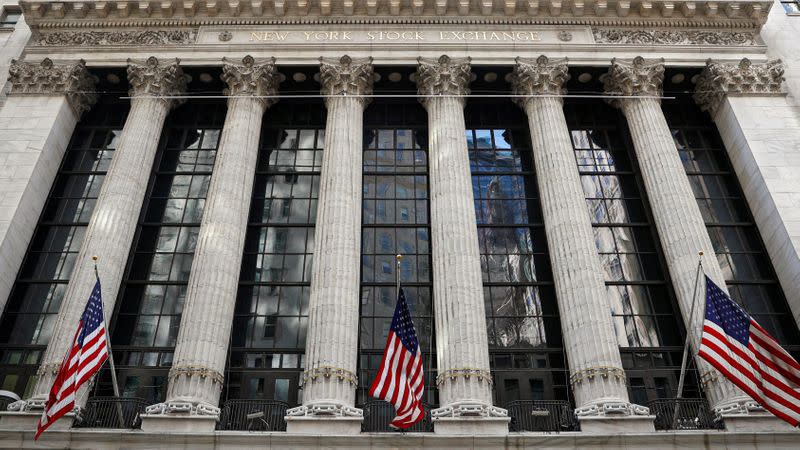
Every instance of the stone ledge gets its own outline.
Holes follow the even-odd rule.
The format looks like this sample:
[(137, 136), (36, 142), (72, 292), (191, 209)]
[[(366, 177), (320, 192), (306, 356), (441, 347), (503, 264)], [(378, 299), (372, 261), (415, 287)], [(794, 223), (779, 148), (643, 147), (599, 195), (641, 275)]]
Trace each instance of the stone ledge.
[(797, 428), (793, 428), (787, 423), (768, 413), (753, 413), (749, 414), (730, 414), (723, 415), (726, 431), (733, 432), (783, 432), (796, 433), (800, 432)]
[(433, 419), (434, 431), (436, 435), (449, 436), (461, 436), (465, 435), (474, 436), (478, 435), (489, 436), (504, 436), (508, 434), (508, 425), (510, 421), (510, 417), (442, 417)]
[(654, 422), (655, 416), (651, 415), (637, 416), (631, 415), (629, 416), (584, 416), (578, 418), (581, 428), (582, 433), (593, 434), (615, 434), (638, 433), (655, 433)]
[[(2, 411), (0, 414), (0, 433), (7, 431), (25, 431), (36, 432), (38, 421), (42, 416), (42, 412), (24, 412)], [(48, 428), (48, 432), (56, 430), (70, 430), (75, 420), (75, 413), (67, 413), (65, 416), (55, 422)]]
[(210, 433), (214, 431), (219, 416), (203, 415), (161, 414), (141, 414), (142, 424), (142, 432), (155, 434), (162, 433)]
[(356, 435), (360, 434), (363, 417), (331, 416), (286, 416), (287, 428), (287, 434), (296, 435), (315, 435), (319, 436), (344, 435)]

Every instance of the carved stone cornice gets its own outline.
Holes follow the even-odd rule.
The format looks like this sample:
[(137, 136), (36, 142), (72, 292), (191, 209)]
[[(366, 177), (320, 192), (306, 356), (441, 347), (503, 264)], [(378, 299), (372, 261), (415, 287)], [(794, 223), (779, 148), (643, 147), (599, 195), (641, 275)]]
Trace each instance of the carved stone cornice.
[(452, 59), (446, 55), (442, 55), (438, 59), (418, 58), (418, 66), (416, 74), (416, 82), (421, 103), (425, 104), (430, 97), (441, 96), (459, 96), (463, 106), (465, 102), (465, 96), (471, 92), (468, 86), (471, 80), (471, 57)]
[(231, 63), (224, 59), (222, 80), (228, 86), (225, 90), (225, 95), (236, 96), (257, 96), (268, 108), (278, 100), (274, 97), (277, 93), (280, 81), (275, 64), (275, 57), (266, 62), (257, 64), (252, 56), (246, 55), (240, 64)]
[[(640, 56), (636, 56), (632, 62), (622, 61), (614, 58), (603, 82), (605, 93), (612, 96), (631, 97), (641, 96), (646, 97), (661, 97), (665, 67), (663, 58), (647, 60)], [(620, 98), (610, 98), (606, 100), (613, 106), (620, 107)]]
[(373, 66), (371, 57), (354, 60), (347, 55), (337, 59), (320, 58), (320, 73), (321, 93), (325, 96), (358, 96), (364, 106), (368, 104), (370, 100), (367, 96), (373, 93)]
[(49, 58), (45, 58), (41, 63), (37, 64), (16, 61), (12, 59), (8, 79), (12, 86), (11, 95), (64, 95), (78, 118), (84, 112), (90, 109), (97, 100), (95, 86), (98, 80), (95, 76), (89, 73), (83, 60), (73, 64), (54, 64)]
[(693, 45), (716, 46), (751, 46), (760, 45), (757, 31), (705, 31), (683, 30), (660, 30), (605, 28), (593, 28), (592, 31), (595, 42), (602, 44), (647, 45)]
[[(563, 86), (569, 79), (567, 58), (551, 61), (546, 55), (541, 55), (535, 60), (523, 59), (519, 57), (515, 58), (516, 63), (511, 76), (512, 89), (515, 96), (536, 96), (543, 95), (562, 96), (566, 91)], [(515, 97), (514, 101), (522, 107), (530, 97)]]
[(156, 57), (150, 56), (144, 64), (136, 64), (129, 58), (127, 72), (130, 85), (129, 96), (134, 97), (157, 97), (168, 103), (171, 108), (175, 107), (183, 103), (185, 99), (169, 98), (185, 94), (187, 80), (179, 65), (177, 57), (173, 63), (160, 64)]
[(194, 43), (197, 35), (197, 30), (124, 30), (102, 31), (89, 30), (73, 31), (58, 30), (56, 31), (38, 31), (33, 34), (32, 42), (39, 46), (52, 46), (56, 47), (73, 46), (77, 47), (96, 46), (155, 46), (188, 45)]
[(737, 64), (725, 64), (708, 61), (697, 82), (693, 98), (703, 110), (708, 110), (714, 116), (725, 96), (731, 94), (772, 95), (782, 94), (781, 84), (784, 79), (784, 64), (779, 60), (772, 60), (762, 64), (753, 65), (749, 59), (744, 58)]

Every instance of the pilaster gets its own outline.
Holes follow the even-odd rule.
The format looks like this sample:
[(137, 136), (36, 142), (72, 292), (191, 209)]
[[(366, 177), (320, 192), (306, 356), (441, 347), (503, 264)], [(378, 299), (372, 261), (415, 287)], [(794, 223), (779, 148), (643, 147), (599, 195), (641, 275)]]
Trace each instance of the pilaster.
[[(256, 166), (262, 119), (267, 107), (273, 103), (279, 81), (273, 60), (259, 64), (250, 56), (245, 56), (241, 64), (224, 62), (222, 80), (227, 84), (226, 95), (230, 95), (225, 123), (220, 140), (189, 279), (173, 363), (169, 375), (166, 402), (148, 407), (142, 427), (147, 430), (153, 430), (160, 425), (155, 423), (173, 424), (174, 420), (161, 421), (159, 415), (190, 416), (217, 416), (220, 411), (218, 407), (230, 337)], [(193, 429), (208, 427), (213, 431), (214, 421), (200, 418)]]
[[(722, 273), (701, 215), (660, 105), (664, 72), (663, 60), (647, 60), (637, 56), (632, 62), (614, 60), (604, 83), (611, 104), (622, 109), (627, 121), (667, 265), (683, 318), (695, 349), (699, 347), (703, 317), (699, 312), (704, 298), (693, 298), (698, 262), (698, 252), (704, 252), (702, 259), (704, 272), (727, 292)], [(712, 407), (718, 413), (746, 411), (749, 398), (702, 359), (696, 358), (703, 385)], [(692, 308), (696, 303), (696, 310), (692, 317)]]
[(482, 281), (472, 185), (465, 135), (464, 106), (471, 74), (469, 58), (452, 59), (445, 55), (435, 60), (420, 58), (417, 73), (417, 83), (420, 100), (428, 112), (431, 229), (438, 375), (437, 380), (440, 396), (440, 408), (432, 411), (436, 433), (458, 433), (465, 429), (488, 434), (507, 434), (507, 411), (492, 405), (492, 378), (490, 372)]
[(306, 340), (306, 369), (303, 374), (303, 405), (288, 411), (287, 431), (293, 433), (312, 433), (316, 430), (335, 427), (339, 434), (358, 434), (363, 412), (355, 407), (355, 389), (357, 385), (358, 329), (360, 298), (360, 282), (363, 130), (363, 113), (368, 101), (364, 96), (372, 93), (373, 69), (371, 58), (355, 60), (346, 55), (338, 59), (321, 59), (320, 71), (323, 96), (328, 109), (315, 237), (315, 251), (310, 296), (308, 336)]
[[(622, 417), (641, 416), (640, 422), (653, 431), (652, 418), (645, 407), (631, 404), (628, 397), (625, 374), (622, 364), (594, 236), (563, 110), (564, 83), (569, 79), (566, 59), (551, 61), (544, 55), (535, 60), (518, 59), (511, 79), (517, 102), (527, 113), (532, 139), (532, 150), (562, 327), (565, 348), (571, 372), (570, 380), (579, 418), (606, 417), (613, 419)], [(607, 429), (628, 430), (631, 421), (609, 420), (603, 423)], [(582, 420), (582, 425), (591, 427), (599, 422)]]
[(91, 257), (97, 254), (100, 278), (103, 286), (103, 298), (106, 311), (113, 311), (150, 174), (166, 114), (181, 101), (169, 97), (184, 92), (186, 81), (177, 61), (163, 64), (152, 56), (142, 65), (129, 61), (128, 74), (131, 86), (131, 108), (98, 198), (97, 205), (90, 220), (54, 327), (52, 336), (37, 373), (39, 377), (34, 392), (24, 409), (37, 409), (42, 408), (59, 367), (70, 343), (89, 294), (94, 285), (95, 274)]

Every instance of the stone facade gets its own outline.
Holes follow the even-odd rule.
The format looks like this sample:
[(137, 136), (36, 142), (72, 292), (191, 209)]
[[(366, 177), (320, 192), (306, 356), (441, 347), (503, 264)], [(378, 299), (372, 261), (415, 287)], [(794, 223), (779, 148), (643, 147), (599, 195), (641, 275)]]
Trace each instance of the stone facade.
[[(563, 106), (570, 67), (601, 68), (606, 100), (624, 114), (675, 296), (693, 348), (698, 347), (700, 322), (695, 287), (699, 266), (725, 290), (725, 278), (661, 107), (666, 69), (700, 70), (693, 89), (696, 103), (710, 114), (717, 126), (795, 320), (800, 323), (800, 157), (796, 46), (770, 27), (767, 16), (794, 30), (770, 1), (627, 2), (623, 1), (569, 2), (323, 1), (270, 1), (56, 2), (35, 0), (22, 4), (31, 33), (22, 61), (13, 60), (7, 69), (10, 92), (0, 111), (0, 306), (6, 303), (75, 125), (97, 100), (95, 70), (126, 68), (131, 108), (92, 215), (31, 394), (0, 416), (0, 442), (20, 447), (31, 446), (30, 428), (42, 407), (96, 275), (91, 256), (100, 255), (105, 310), (113, 313), (167, 115), (186, 100), (189, 67), (221, 67), (227, 110), (199, 233), (164, 400), (148, 407), (140, 432), (53, 431), (63, 445), (86, 446), (91, 433), (99, 447), (170, 445), (224, 447), (254, 445), (253, 436), (213, 431), (219, 414), (260, 142), (264, 113), (280, 98), (281, 67), (318, 67), (318, 87), (327, 111), (311, 275), (301, 405), (287, 411), (287, 433), (265, 435), (273, 447), (391, 445), (380, 436), (360, 433), (365, 414), (358, 406), (360, 276), (362, 235), (364, 110), (373, 98), (378, 66), (414, 67), (415, 96), (427, 112), (427, 145), (438, 405), (432, 410), (434, 438), (401, 437), (416, 447), (548, 445), (567, 448), (594, 445), (673, 448), (707, 443), (734, 448), (744, 445), (791, 448), (793, 435), (698, 359), (704, 391), (715, 413), (726, 419), (727, 432), (673, 433), (663, 440), (654, 433), (652, 411), (632, 401), (589, 215)], [(508, 435), (509, 413), (494, 401), (478, 233), (464, 111), (467, 98), (485, 95), (471, 90), (479, 69), (510, 66), (507, 93), (526, 113), (569, 374), (569, 387), (583, 431), (573, 436)]]

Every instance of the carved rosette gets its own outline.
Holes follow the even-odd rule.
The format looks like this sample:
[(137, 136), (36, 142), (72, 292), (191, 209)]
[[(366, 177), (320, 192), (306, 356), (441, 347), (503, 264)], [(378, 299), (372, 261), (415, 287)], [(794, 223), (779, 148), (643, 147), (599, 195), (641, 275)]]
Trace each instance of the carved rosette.
[[(663, 58), (648, 61), (639, 55), (631, 63), (614, 58), (604, 81), (604, 87), (606, 95), (630, 97), (638, 96), (649, 97), (660, 97), (662, 93), (662, 86), (665, 68)], [(620, 99), (610, 98), (606, 100), (613, 106), (620, 107)]]
[(541, 55), (535, 60), (527, 60), (518, 57), (511, 76), (511, 81), (515, 102), (522, 107), (531, 96), (561, 96), (566, 92), (563, 86), (570, 77), (568, 73), (567, 58), (551, 61), (545, 55)]
[(222, 81), (228, 85), (223, 94), (231, 96), (254, 96), (259, 98), (268, 108), (278, 100), (274, 97), (277, 93), (280, 81), (275, 64), (275, 59), (271, 58), (268, 62), (257, 63), (252, 56), (248, 55), (243, 58), (242, 64), (230, 63), (224, 59)]
[(171, 109), (183, 103), (185, 99), (172, 98), (184, 94), (186, 90), (187, 79), (179, 66), (180, 61), (176, 58), (174, 62), (165, 64), (160, 64), (157, 58), (151, 56), (144, 64), (138, 64), (129, 59), (127, 72), (130, 85), (129, 96), (134, 97), (153, 97), (161, 99), (168, 104)]
[(358, 96), (364, 107), (371, 101), (367, 96), (373, 93), (373, 66), (371, 57), (353, 60), (347, 54), (338, 59), (320, 58), (320, 74), (321, 92), (323, 96)]
[(463, 107), (465, 103), (465, 96), (470, 93), (468, 86), (471, 79), (471, 57), (452, 59), (446, 55), (442, 55), (436, 60), (424, 58), (419, 58), (416, 79), (420, 101), (424, 105), (430, 97), (447, 95), (448, 96), (459, 96)]
[(744, 58), (737, 65), (717, 63), (708, 60), (706, 65), (697, 82), (693, 98), (703, 110), (709, 110), (713, 117), (725, 96), (729, 94), (751, 94), (770, 95), (781, 94), (781, 84), (784, 79), (784, 66), (780, 60), (769, 61), (764, 64), (753, 65), (749, 59)]
[(78, 118), (84, 112), (90, 109), (97, 100), (95, 86), (98, 80), (95, 76), (89, 73), (83, 60), (73, 64), (55, 65), (49, 58), (45, 58), (39, 65), (26, 62), (19, 62), (12, 59), (8, 79), (12, 86), (11, 95), (64, 95)]

